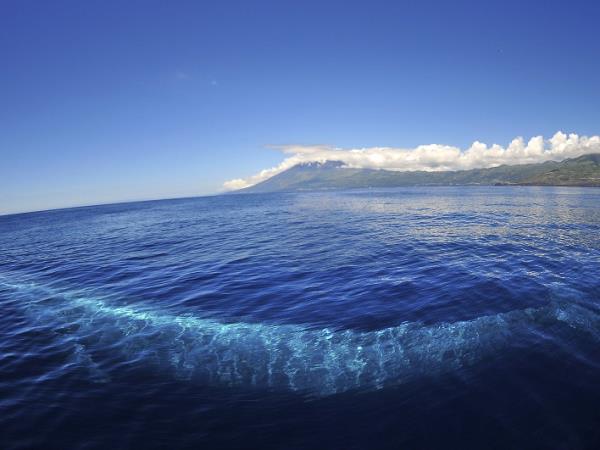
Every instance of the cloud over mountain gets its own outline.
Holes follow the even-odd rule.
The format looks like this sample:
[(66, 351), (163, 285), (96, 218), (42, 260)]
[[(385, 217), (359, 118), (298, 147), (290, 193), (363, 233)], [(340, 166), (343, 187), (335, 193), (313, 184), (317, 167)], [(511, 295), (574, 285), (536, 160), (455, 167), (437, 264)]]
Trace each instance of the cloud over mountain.
[(365, 148), (345, 149), (326, 146), (313, 146), (293, 145), (278, 147), (287, 157), (277, 166), (263, 170), (250, 177), (230, 180), (224, 183), (225, 190), (235, 190), (254, 185), (288, 169), (299, 163), (312, 162), (341, 161), (348, 167), (392, 170), (397, 171), (429, 171), (462, 170), (493, 167), (505, 164), (512, 165), (517, 164), (538, 163), (550, 160), (557, 161), (590, 153), (600, 153), (600, 136), (582, 136), (558, 132), (547, 141), (540, 135), (526, 141), (521, 137), (514, 138), (506, 148), (496, 144), (489, 146), (476, 140), (466, 151), (454, 146), (438, 144), (421, 145), (414, 148), (373, 147)]

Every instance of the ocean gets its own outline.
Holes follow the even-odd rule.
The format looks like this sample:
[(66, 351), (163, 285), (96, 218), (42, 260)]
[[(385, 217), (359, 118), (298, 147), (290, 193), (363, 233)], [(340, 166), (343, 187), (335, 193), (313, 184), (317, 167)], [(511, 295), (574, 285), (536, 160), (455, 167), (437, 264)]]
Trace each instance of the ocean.
[(327, 449), (589, 449), (600, 448), (600, 189), (540, 187), (417, 187), (409, 188), (218, 196), (84, 207), (0, 216), (0, 449), (172, 449), (176, 448)]

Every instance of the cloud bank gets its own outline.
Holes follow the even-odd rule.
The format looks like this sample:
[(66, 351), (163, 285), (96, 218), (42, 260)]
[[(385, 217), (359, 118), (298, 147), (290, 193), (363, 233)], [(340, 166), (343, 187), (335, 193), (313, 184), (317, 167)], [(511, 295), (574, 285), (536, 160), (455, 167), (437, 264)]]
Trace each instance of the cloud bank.
[(489, 146), (476, 140), (466, 151), (454, 146), (435, 144), (421, 145), (414, 148), (377, 147), (346, 149), (324, 146), (312, 146), (294, 145), (275, 147), (288, 156), (278, 166), (266, 169), (250, 177), (229, 180), (222, 186), (227, 190), (237, 190), (257, 184), (300, 163), (334, 161), (341, 161), (348, 167), (392, 170), (397, 171), (430, 171), (463, 170), (494, 167), (504, 164), (512, 165), (517, 164), (538, 163), (550, 160), (558, 161), (591, 153), (600, 153), (600, 136), (582, 136), (558, 132), (547, 141), (541, 136), (532, 137), (527, 143), (521, 136), (514, 139), (505, 147), (496, 144)]

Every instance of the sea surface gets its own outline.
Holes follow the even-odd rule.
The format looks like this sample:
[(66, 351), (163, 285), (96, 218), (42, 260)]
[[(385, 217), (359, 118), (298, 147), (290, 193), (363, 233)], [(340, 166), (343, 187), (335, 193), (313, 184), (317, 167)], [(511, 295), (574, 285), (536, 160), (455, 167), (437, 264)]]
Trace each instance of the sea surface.
[(600, 189), (537, 187), (418, 187), (401, 189), (221, 196), (85, 207), (0, 217), (0, 449), (125, 449), (129, 448), (376, 449), (595, 449), (600, 448)]

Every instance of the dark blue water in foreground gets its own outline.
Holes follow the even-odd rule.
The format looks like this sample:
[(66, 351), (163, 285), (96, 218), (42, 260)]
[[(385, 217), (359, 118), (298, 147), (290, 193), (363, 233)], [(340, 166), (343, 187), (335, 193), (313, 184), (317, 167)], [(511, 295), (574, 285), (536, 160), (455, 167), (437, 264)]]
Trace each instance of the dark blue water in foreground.
[(418, 188), (378, 191), (232, 196), (110, 205), (0, 217), (0, 448), (86, 449), (159, 448), (364, 448), (591, 449), (600, 447), (600, 189), (491, 187), (487, 188)]

